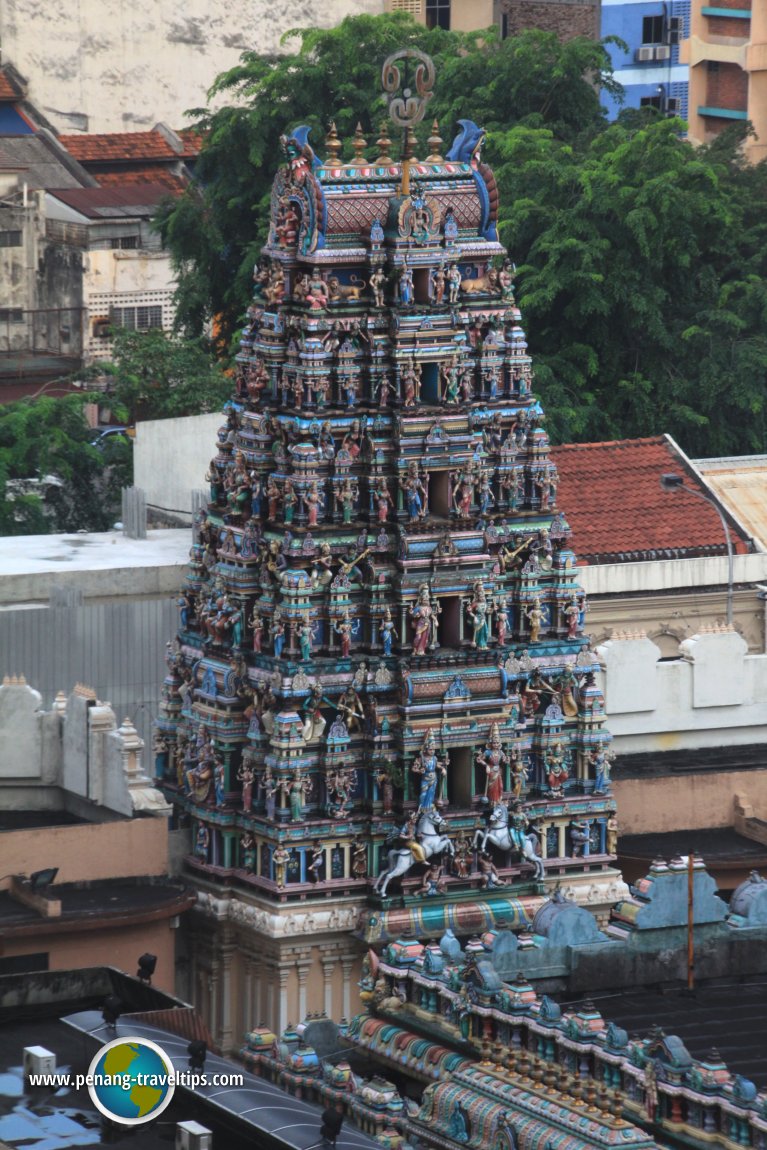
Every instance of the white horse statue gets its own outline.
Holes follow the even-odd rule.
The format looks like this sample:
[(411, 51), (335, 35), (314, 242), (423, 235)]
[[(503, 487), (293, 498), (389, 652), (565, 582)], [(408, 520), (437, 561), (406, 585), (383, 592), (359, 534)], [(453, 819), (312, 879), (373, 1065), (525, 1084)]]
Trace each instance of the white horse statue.
[[(424, 861), (446, 852), (452, 857), (455, 852), (451, 841), (444, 832), (448, 829), (448, 825), (433, 808), (420, 813), (416, 825), (414, 840), (420, 848)], [(373, 889), (385, 898), (389, 882), (406, 874), (418, 860), (409, 846), (398, 847), (388, 850), (387, 867), (380, 874)]]
[(509, 828), (509, 812), (504, 804), (494, 806), (484, 830), (477, 829), (473, 845), (475, 849), (485, 850), (488, 842), (503, 851), (514, 851), (520, 853), (523, 859), (533, 867), (535, 880), (545, 878), (545, 865), (539, 854), (539, 836), (533, 832), (526, 833), (521, 848), (512, 837)]

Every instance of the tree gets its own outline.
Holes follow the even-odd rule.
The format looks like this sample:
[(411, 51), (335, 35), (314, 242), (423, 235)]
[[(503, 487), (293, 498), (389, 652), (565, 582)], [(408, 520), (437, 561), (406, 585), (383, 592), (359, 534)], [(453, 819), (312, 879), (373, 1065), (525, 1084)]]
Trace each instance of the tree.
[(119, 329), (114, 332), (113, 361), (99, 366), (111, 377), (110, 402), (117, 416), (132, 424), (138, 419), (170, 418), (220, 410), (232, 391), (232, 384), (204, 341), (171, 338), (161, 330), (137, 331)]
[(699, 150), (680, 138), (680, 122), (656, 118), (608, 126), (579, 149), (563, 143), (547, 130), (516, 127), (493, 140), (503, 160), (496, 172), (501, 190), (501, 239), (525, 261), (519, 269), (519, 301), (525, 315), (538, 378), (555, 439), (609, 439), (670, 431), (693, 453), (722, 454), (764, 450), (764, 395), (767, 376), (767, 340), (765, 336), (765, 186), (767, 170), (744, 169), (735, 139)]
[[(102, 449), (91, 446), (92, 431), (85, 421), (83, 407), (93, 396), (75, 394), (62, 397), (41, 396), (0, 406), (0, 534), (13, 535), (85, 530), (103, 531), (111, 527), (119, 513), (120, 488), (131, 480), (130, 444), (109, 443)], [(32, 480), (35, 487), (55, 494), (45, 505), (41, 494), (33, 490), (21, 494), (12, 490), (17, 480)]]
[(280, 135), (303, 122), (312, 128), (310, 140), (320, 157), (324, 152), (324, 136), (333, 119), (351, 157), (351, 138), (359, 120), (372, 148), (386, 110), (379, 81), (382, 61), (399, 47), (419, 47), (433, 57), (438, 76), (421, 135), (423, 143), (436, 116), (448, 141), (457, 119), (468, 116), (492, 131), (518, 121), (548, 127), (566, 140), (597, 129), (604, 117), (598, 102), (600, 85), (616, 91), (605, 46), (582, 37), (561, 45), (553, 34), (531, 32), (500, 42), (495, 29), (464, 35), (422, 27), (404, 14), (349, 17), (332, 30), (306, 30), (289, 34), (298, 42), (295, 52), (274, 58), (245, 53), (240, 65), (216, 79), (210, 97), (235, 102), (215, 111), (198, 110), (193, 113), (204, 140), (193, 187), (179, 200), (164, 206), (158, 222), (178, 272), (178, 321), (184, 330), (198, 335), (211, 317), (217, 317), (218, 350), (226, 352), (250, 295), (252, 270), (267, 234), (271, 185), (276, 167), (281, 162)]

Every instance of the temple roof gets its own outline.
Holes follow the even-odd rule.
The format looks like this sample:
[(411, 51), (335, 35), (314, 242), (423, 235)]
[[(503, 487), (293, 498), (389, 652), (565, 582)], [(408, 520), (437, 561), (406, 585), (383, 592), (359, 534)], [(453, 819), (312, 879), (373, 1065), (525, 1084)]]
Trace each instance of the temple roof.
[[(665, 491), (659, 482), (664, 473), (675, 472), (683, 477), (685, 486), (709, 498), (715, 498), (689, 460), (668, 435), (655, 437), (559, 446), (550, 451), (561, 477), (557, 504), (562, 508), (573, 531), (571, 545), (581, 561), (590, 563), (631, 562), (722, 554), (726, 551), (721, 521), (716, 510), (685, 490)], [(750, 551), (750, 536), (724, 508), (736, 554)]]

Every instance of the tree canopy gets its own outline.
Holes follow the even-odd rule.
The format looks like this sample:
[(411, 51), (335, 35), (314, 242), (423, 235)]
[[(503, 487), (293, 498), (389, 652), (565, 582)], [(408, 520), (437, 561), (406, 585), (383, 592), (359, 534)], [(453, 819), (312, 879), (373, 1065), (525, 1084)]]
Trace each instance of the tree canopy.
[(767, 451), (764, 409), (767, 362), (765, 263), (767, 256), (767, 164), (749, 168), (741, 158), (739, 129), (726, 131), (713, 145), (697, 149), (682, 138), (684, 125), (649, 110), (631, 111), (608, 125), (599, 104), (600, 88), (617, 91), (605, 45), (581, 38), (562, 45), (550, 33), (530, 32), (502, 41), (491, 31), (462, 35), (417, 25), (404, 15), (348, 18), (335, 29), (296, 32), (294, 52), (269, 58), (246, 53), (238, 67), (217, 78), (210, 96), (235, 102), (195, 116), (205, 138), (194, 187), (177, 204), (167, 206), (159, 224), (179, 270), (179, 323), (195, 333), (215, 315), (221, 353), (227, 351), (251, 293), (251, 271), (266, 237), (272, 178), (281, 158), (278, 139), (286, 129), (306, 122), (319, 155), (329, 121), (334, 119), (349, 156), (358, 119), (372, 148), (384, 111), (378, 75), (383, 58), (400, 46), (418, 46), (434, 57), (437, 84), (421, 134), (425, 138), (434, 115), (447, 142), (458, 119), (469, 117), (489, 130), (485, 159), (495, 168), (500, 197), (500, 235), (518, 265), (517, 293), (536, 366), (536, 388), (544, 400), (554, 441), (610, 438), (671, 432), (692, 455)]
[(422, 27), (404, 14), (350, 17), (331, 30), (304, 30), (289, 34), (288, 43), (296, 41), (296, 51), (273, 58), (245, 52), (240, 65), (218, 77), (210, 92), (212, 101), (235, 101), (214, 111), (197, 110), (193, 115), (204, 139), (193, 188), (180, 200), (166, 205), (158, 223), (179, 271), (178, 314), (180, 325), (187, 333), (200, 334), (209, 318), (216, 317), (220, 348), (226, 349), (250, 296), (252, 270), (267, 235), (271, 187), (276, 168), (283, 160), (279, 142), (286, 129), (304, 123), (312, 128), (310, 140), (321, 157), (328, 124), (333, 120), (345, 145), (344, 159), (353, 157), (352, 138), (358, 120), (372, 148), (387, 110), (381, 91), (380, 72), (384, 59), (399, 47), (419, 47), (434, 58), (438, 79), (420, 135), (424, 142), (433, 118), (439, 119), (446, 142), (452, 138), (456, 120), (467, 115), (491, 131), (521, 120), (551, 129), (559, 138), (570, 139), (602, 123), (598, 86), (613, 86), (609, 56), (602, 45), (582, 37), (561, 45), (553, 34), (534, 31), (501, 42), (493, 30), (467, 35)]
[[(85, 394), (72, 394), (61, 397), (40, 396), (0, 406), (0, 535), (45, 534), (52, 531), (73, 532), (81, 529), (97, 531), (108, 530), (119, 516), (121, 487), (130, 481), (132, 466), (130, 445), (116, 441), (97, 447), (90, 443), (93, 432), (86, 422), (83, 407), (92, 397)], [(25, 491), (15, 490), (14, 480), (32, 480)], [(59, 487), (45, 481), (48, 477), (60, 482)], [(54, 498), (43, 499), (43, 492), (54, 493)]]
[(231, 393), (232, 385), (221, 365), (212, 355), (207, 342), (201, 339), (174, 339), (158, 328), (145, 331), (118, 329), (114, 332), (113, 360), (98, 366), (110, 376), (109, 401), (116, 415), (131, 424), (138, 420), (170, 418), (220, 410)]

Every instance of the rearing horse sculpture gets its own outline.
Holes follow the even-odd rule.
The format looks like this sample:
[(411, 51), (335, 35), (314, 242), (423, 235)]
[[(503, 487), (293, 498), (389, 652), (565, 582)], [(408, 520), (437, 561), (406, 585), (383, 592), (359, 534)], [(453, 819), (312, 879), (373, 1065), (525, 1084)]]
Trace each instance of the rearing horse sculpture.
[[(434, 810), (426, 810), (421, 813), (418, 818), (414, 837), (423, 855), (424, 860), (446, 852), (452, 857), (454, 853), (453, 844), (444, 832), (447, 828), (447, 824)], [(387, 867), (380, 874), (373, 889), (385, 898), (389, 882), (406, 874), (417, 860), (410, 846), (389, 849)]]
[(506, 805), (498, 804), (492, 808), (485, 830), (477, 829), (474, 841), (475, 849), (485, 850), (488, 842), (504, 851), (516, 851), (521, 855), (523, 860), (533, 866), (535, 879), (543, 879), (545, 875), (544, 863), (538, 853), (539, 839), (535, 833), (527, 833), (520, 844), (513, 838), (509, 826), (509, 813)]

